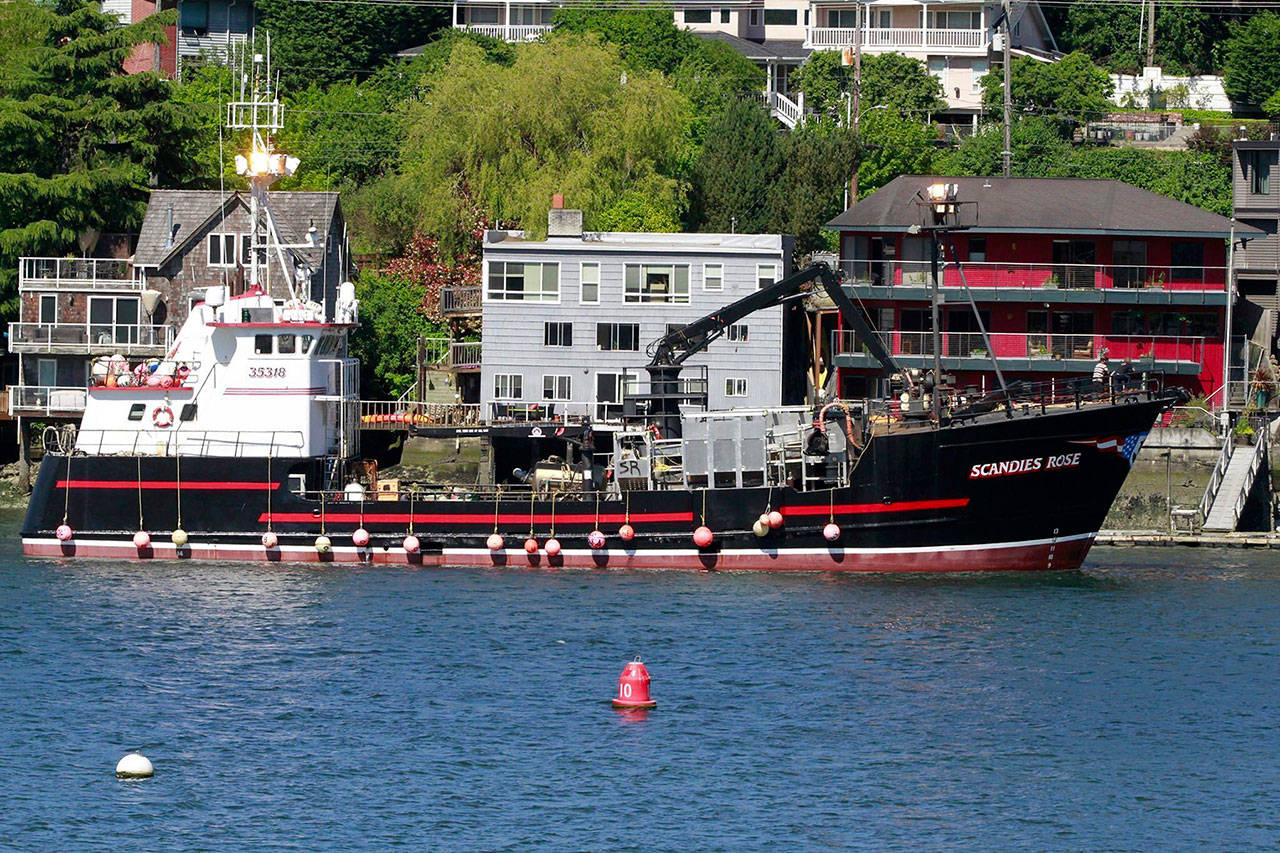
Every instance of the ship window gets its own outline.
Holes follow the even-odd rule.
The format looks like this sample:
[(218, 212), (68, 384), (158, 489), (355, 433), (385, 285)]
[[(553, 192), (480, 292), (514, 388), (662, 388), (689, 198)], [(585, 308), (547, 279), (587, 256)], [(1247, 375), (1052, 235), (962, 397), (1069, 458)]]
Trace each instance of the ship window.
[(134, 421), (139, 421), (143, 418), (147, 404), (140, 403), (131, 405), (127, 420)]
[(255, 353), (260, 355), (272, 353), (272, 335), (255, 335), (254, 342)]
[(277, 352), (280, 354), (294, 354), (296, 350), (296, 336), (291, 334), (277, 336)]
[(311, 335), (301, 335), (301, 353), (306, 354), (310, 353), (313, 344), (315, 340), (315, 337)]
[(185, 403), (181, 408), (179, 415), (179, 420), (182, 422), (188, 422), (195, 419), (197, 410), (197, 403)]

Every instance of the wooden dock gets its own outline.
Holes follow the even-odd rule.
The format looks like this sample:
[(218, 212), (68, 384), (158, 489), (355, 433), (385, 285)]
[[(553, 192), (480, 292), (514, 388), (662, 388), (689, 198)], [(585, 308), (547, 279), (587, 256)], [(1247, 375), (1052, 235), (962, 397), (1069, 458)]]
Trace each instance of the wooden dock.
[(1100, 531), (1094, 543), (1099, 546), (1128, 547), (1143, 547), (1166, 546), (1195, 547), (1267, 548), (1280, 549), (1280, 533), (1196, 533), (1180, 532), (1166, 533), (1154, 531)]

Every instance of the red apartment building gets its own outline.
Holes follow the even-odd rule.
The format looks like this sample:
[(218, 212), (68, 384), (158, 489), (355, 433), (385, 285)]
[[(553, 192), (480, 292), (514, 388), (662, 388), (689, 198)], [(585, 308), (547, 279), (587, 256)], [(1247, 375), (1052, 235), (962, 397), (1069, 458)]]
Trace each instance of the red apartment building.
[[(930, 303), (931, 235), (920, 227), (932, 221), (922, 199), (927, 186), (938, 183), (954, 184), (956, 230), (939, 235), (942, 365), (962, 387), (993, 388), (994, 371), (965, 286), (969, 289), (1006, 380), (1059, 381), (1088, 376), (1105, 350), (1116, 369), (1127, 359), (1138, 372), (1157, 373), (1197, 395), (1212, 396), (1223, 384), (1231, 243), (1263, 236), (1261, 231), (1207, 211), (1114, 180), (901, 176), (836, 217), (826, 227), (840, 232), (841, 265), (854, 295), (867, 307), (901, 367), (928, 369), (934, 365)], [(832, 361), (843, 397), (880, 396), (874, 363), (849, 331), (835, 333)]]

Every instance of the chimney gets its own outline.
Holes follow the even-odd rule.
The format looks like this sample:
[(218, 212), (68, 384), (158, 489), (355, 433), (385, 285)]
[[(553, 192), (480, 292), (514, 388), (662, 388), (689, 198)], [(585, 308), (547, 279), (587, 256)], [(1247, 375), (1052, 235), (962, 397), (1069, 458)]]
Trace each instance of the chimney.
[(548, 237), (559, 237), (580, 238), (583, 233), (583, 215), (581, 210), (564, 209), (564, 199), (562, 194), (557, 193), (552, 196), (551, 208), (548, 213)]

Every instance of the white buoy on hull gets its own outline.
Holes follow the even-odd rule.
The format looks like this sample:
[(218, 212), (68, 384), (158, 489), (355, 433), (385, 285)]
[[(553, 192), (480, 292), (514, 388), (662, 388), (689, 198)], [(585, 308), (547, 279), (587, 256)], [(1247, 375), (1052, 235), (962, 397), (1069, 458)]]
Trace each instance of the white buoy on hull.
[(118, 778), (125, 779), (135, 779), (150, 778), (155, 774), (152, 762), (140, 753), (135, 751), (122, 757), (116, 765), (115, 772)]

